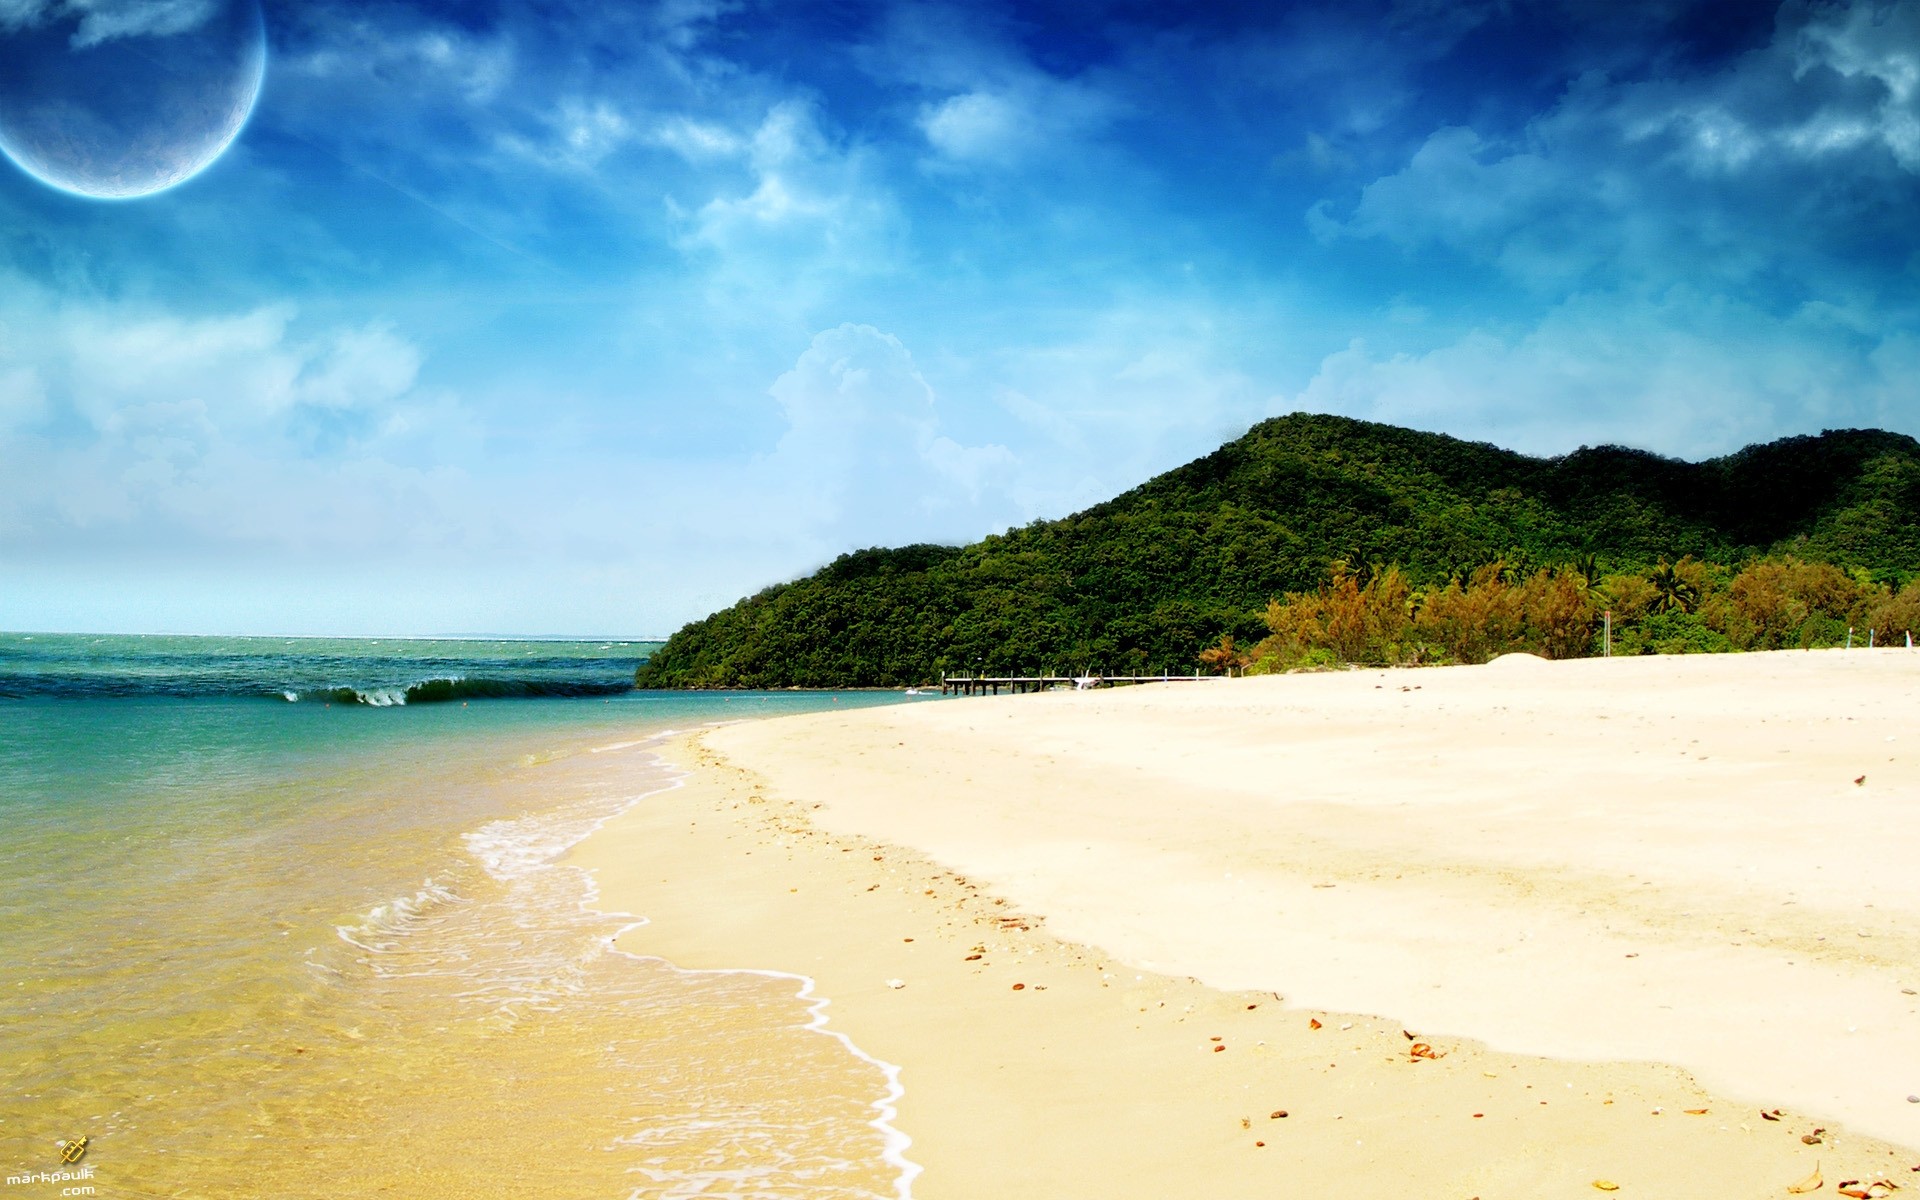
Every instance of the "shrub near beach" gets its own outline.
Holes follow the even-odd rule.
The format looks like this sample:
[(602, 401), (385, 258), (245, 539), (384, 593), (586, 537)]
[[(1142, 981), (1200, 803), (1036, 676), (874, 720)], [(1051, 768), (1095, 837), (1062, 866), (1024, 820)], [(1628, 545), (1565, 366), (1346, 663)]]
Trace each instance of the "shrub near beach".
[(1792, 559), (1756, 560), (1737, 569), (1687, 558), (1646, 571), (1602, 574), (1591, 564), (1520, 571), (1498, 562), (1423, 588), (1415, 587), (1397, 564), (1360, 571), (1336, 562), (1325, 586), (1271, 601), (1263, 616), (1269, 635), (1244, 653), (1226, 639), (1202, 655), (1209, 668), (1269, 672), (1352, 663), (1403, 665), (1483, 662), (1502, 653), (1527, 652), (1558, 659), (1604, 654), (1688, 653), (1823, 647), (1901, 642), (1920, 625), (1920, 579), (1898, 589), (1861, 571)]

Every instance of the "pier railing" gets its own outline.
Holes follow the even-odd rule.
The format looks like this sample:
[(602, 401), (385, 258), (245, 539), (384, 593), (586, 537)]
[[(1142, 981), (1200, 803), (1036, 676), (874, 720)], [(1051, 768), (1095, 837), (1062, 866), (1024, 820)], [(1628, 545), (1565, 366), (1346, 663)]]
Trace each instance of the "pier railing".
[(1166, 673), (1150, 675), (1100, 675), (1090, 674), (1078, 676), (1054, 675), (1019, 676), (953, 675), (942, 677), (942, 694), (998, 694), (1003, 687), (1014, 693), (1049, 690), (1054, 687), (1065, 686), (1083, 690), (1096, 687), (1169, 682), (1196, 682), (1216, 677), (1200, 675), (1197, 671), (1190, 675)]

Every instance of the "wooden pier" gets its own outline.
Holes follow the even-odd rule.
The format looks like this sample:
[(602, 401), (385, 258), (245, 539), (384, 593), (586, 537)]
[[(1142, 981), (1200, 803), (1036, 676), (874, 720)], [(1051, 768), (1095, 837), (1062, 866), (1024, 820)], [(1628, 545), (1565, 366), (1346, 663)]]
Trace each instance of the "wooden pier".
[(944, 676), (942, 683), (942, 695), (999, 694), (1003, 686), (1014, 694), (1048, 690), (1057, 686), (1066, 686), (1081, 690), (1098, 687), (1167, 682), (1195, 682), (1214, 677), (1200, 675), (1197, 671), (1191, 675), (1162, 674), (1158, 675), (1092, 675), (1074, 676), (1052, 675), (1026, 676)]

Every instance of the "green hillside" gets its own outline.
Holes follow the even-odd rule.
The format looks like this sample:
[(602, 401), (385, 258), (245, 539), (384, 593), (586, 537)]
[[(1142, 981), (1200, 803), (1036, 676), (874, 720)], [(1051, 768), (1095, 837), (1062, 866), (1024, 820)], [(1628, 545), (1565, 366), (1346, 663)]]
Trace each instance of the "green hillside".
[(1728, 565), (1771, 554), (1861, 569), (1894, 584), (1920, 573), (1920, 444), (1905, 435), (1850, 429), (1753, 446), (1722, 458), (1694, 464), (1618, 447), (1585, 448), (1558, 458), (1534, 458), (1480, 443), (1333, 416), (1296, 414), (1263, 422), (1218, 450), (1081, 513), (1016, 529), (966, 547), (916, 546), (849, 553), (806, 579), (769, 588), (676, 633), (637, 673), (642, 687), (898, 686), (925, 683), (948, 671), (1030, 672), (1043, 669), (1130, 672), (1193, 669), (1198, 653), (1227, 633), (1251, 643), (1268, 634), (1262, 617), (1270, 599), (1324, 585), (1331, 563), (1398, 563), (1415, 585), (1442, 583), (1496, 561), (1517, 572), (1584, 561), (1596, 573), (1641, 570), (1687, 555)]

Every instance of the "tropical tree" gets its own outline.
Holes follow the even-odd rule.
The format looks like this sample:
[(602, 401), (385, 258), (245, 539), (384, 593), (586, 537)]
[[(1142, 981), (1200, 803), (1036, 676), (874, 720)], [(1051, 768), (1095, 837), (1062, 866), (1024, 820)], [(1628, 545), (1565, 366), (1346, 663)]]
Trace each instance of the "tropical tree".
[(1222, 636), (1217, 644), (1200, 652), (1199, 659), (1201, 663), (1219, 673), (1230, 675), (1235, 668), (1243, 668), (1251, 662), (1251, 658), (1236, 647), (1234, 636), (1230, 633)]
[(1650, 612), (1659, 613), (1675, 610), (1691, 613), (1700, 600), (1700, 590), (1692, 583), (1673, 565), (1662, 561), (1648, 577), (1656, 593), (1649, 608)]

